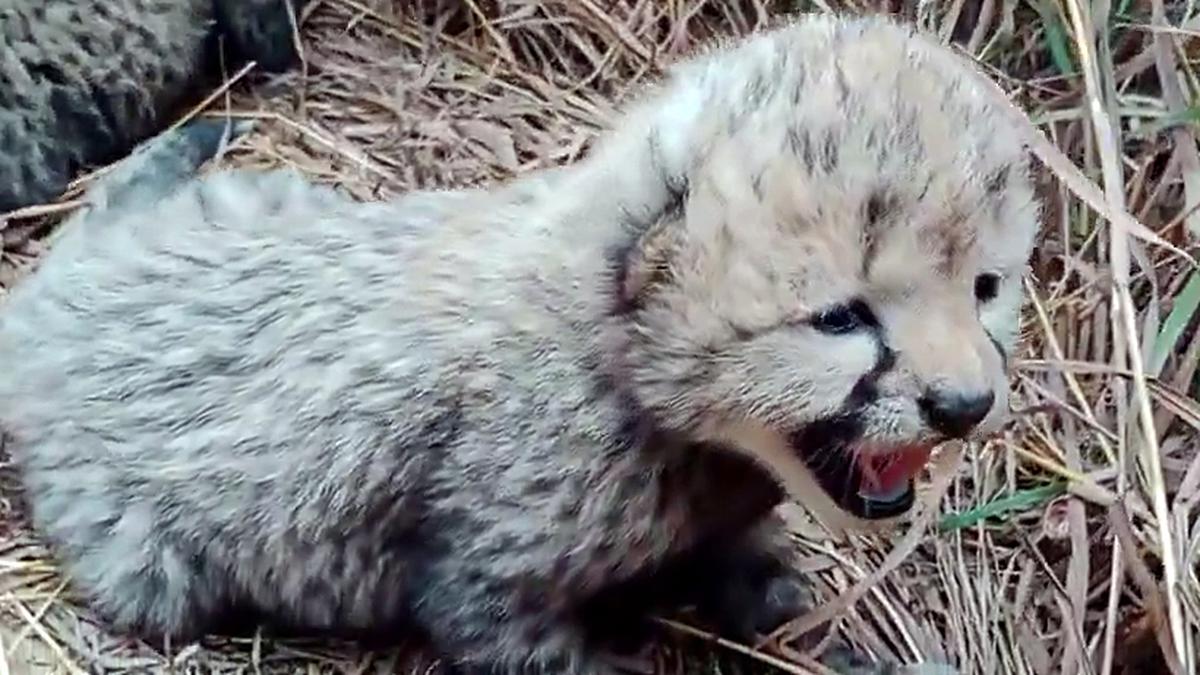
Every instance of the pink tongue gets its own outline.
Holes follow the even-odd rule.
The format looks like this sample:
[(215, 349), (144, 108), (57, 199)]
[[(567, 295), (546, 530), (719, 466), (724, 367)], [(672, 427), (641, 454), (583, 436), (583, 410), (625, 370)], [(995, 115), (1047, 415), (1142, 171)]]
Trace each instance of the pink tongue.
[(914, 478), (925, 466), (932, 452), (932, 447), (928, 445), (913, 445), (901, 447), (887, 453), (860, 454), (858, 462), (863, 478), (862, 491), (870, 495), (893, 496), (903, 491), (910, 479)]

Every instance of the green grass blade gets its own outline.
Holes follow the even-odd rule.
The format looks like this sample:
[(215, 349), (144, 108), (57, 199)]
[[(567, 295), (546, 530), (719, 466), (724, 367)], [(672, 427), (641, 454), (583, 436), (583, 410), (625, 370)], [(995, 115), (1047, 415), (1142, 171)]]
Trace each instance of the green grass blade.
[(939, 531), (946, 532), (967, 528), (989, 518), (999, 517), (1011, 511), (1025, 511), (1048, 502), (1066, 491), (1066, 483), (1055, 483), (1039, 487), (1016, 491), (1009, 495), (964, 512), (948, 514), (941, 519), (938, 525)]
[(1060, 74), (1068, 75), (1078, 72), (1074, 60), (1068, 37), (1060, 15), (1051, 4), (1045, 0), (1031, 0), (1030, 5), (1039, 13), (1043, 26), (1043, 30), (1050, 56)]
[(1188, 281), (1176, 297), (1171, 311), (1165, 320), (1155, 340), (1148, 368), (1148, 374), (1158, 376), (1200, 306), (1200, 273), (1193, 271)]

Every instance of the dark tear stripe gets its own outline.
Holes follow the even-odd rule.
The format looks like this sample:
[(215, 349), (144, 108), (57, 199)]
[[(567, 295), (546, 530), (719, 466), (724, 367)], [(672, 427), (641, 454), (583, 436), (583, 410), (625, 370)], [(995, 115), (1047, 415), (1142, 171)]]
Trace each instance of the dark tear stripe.
[(1007, 370), (1009, 366), (1009, 356), (1007, 351), (991, 333), (985, 330), (986, 335), (1001, 357), (1002, 361), (1002, 365), (1005, 370)]
[(875, 402), (879, 398), (878, 384), (879, 380), (894, 368), (896, 363), (896, 353), (887, 343), (882, 326), (874, 326), (869, 329), (876, 345), (876, 359), (872, 369), (862, 376), (856, 383), (842, 405), (842, 415), (857, 415), (862, 408)]

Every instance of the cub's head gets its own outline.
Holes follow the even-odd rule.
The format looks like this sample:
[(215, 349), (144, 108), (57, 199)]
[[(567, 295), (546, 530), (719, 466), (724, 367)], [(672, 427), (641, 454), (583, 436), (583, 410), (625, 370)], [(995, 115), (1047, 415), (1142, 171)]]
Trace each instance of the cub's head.
[(1022, 278), (1039, 220), (1026, 155), (1018, 134), (955, 57), (910, 32), (883, 21), (811, 20), (719, 54), (679, 76), (676, 89), (705, 104), (682, 142), (662, 127), (652, 146), (693, 148), (672, 186), (672, 203), (641, 232), (622, 269), (627, 378), (640, 402), (668, 427), (727, 444), (775, 469), (799, 500), (871, 521), (907, 512), (914, 500), (913, 480), (936, 445), (949, 439), (974, 439), (997, 430), (1008, 412), (1007, 364), (1018, 330)]

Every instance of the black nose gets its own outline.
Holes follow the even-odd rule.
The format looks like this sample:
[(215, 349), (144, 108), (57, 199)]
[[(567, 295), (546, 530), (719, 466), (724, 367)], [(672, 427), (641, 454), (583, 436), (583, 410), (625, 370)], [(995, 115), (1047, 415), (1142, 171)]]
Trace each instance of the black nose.
[(935, 430), (953, 438), (965, 438), (987, 416), (994, 402), (994, 392), (967, 392), (938, 389), (930, 389), (918, 402), (927, 423)]

